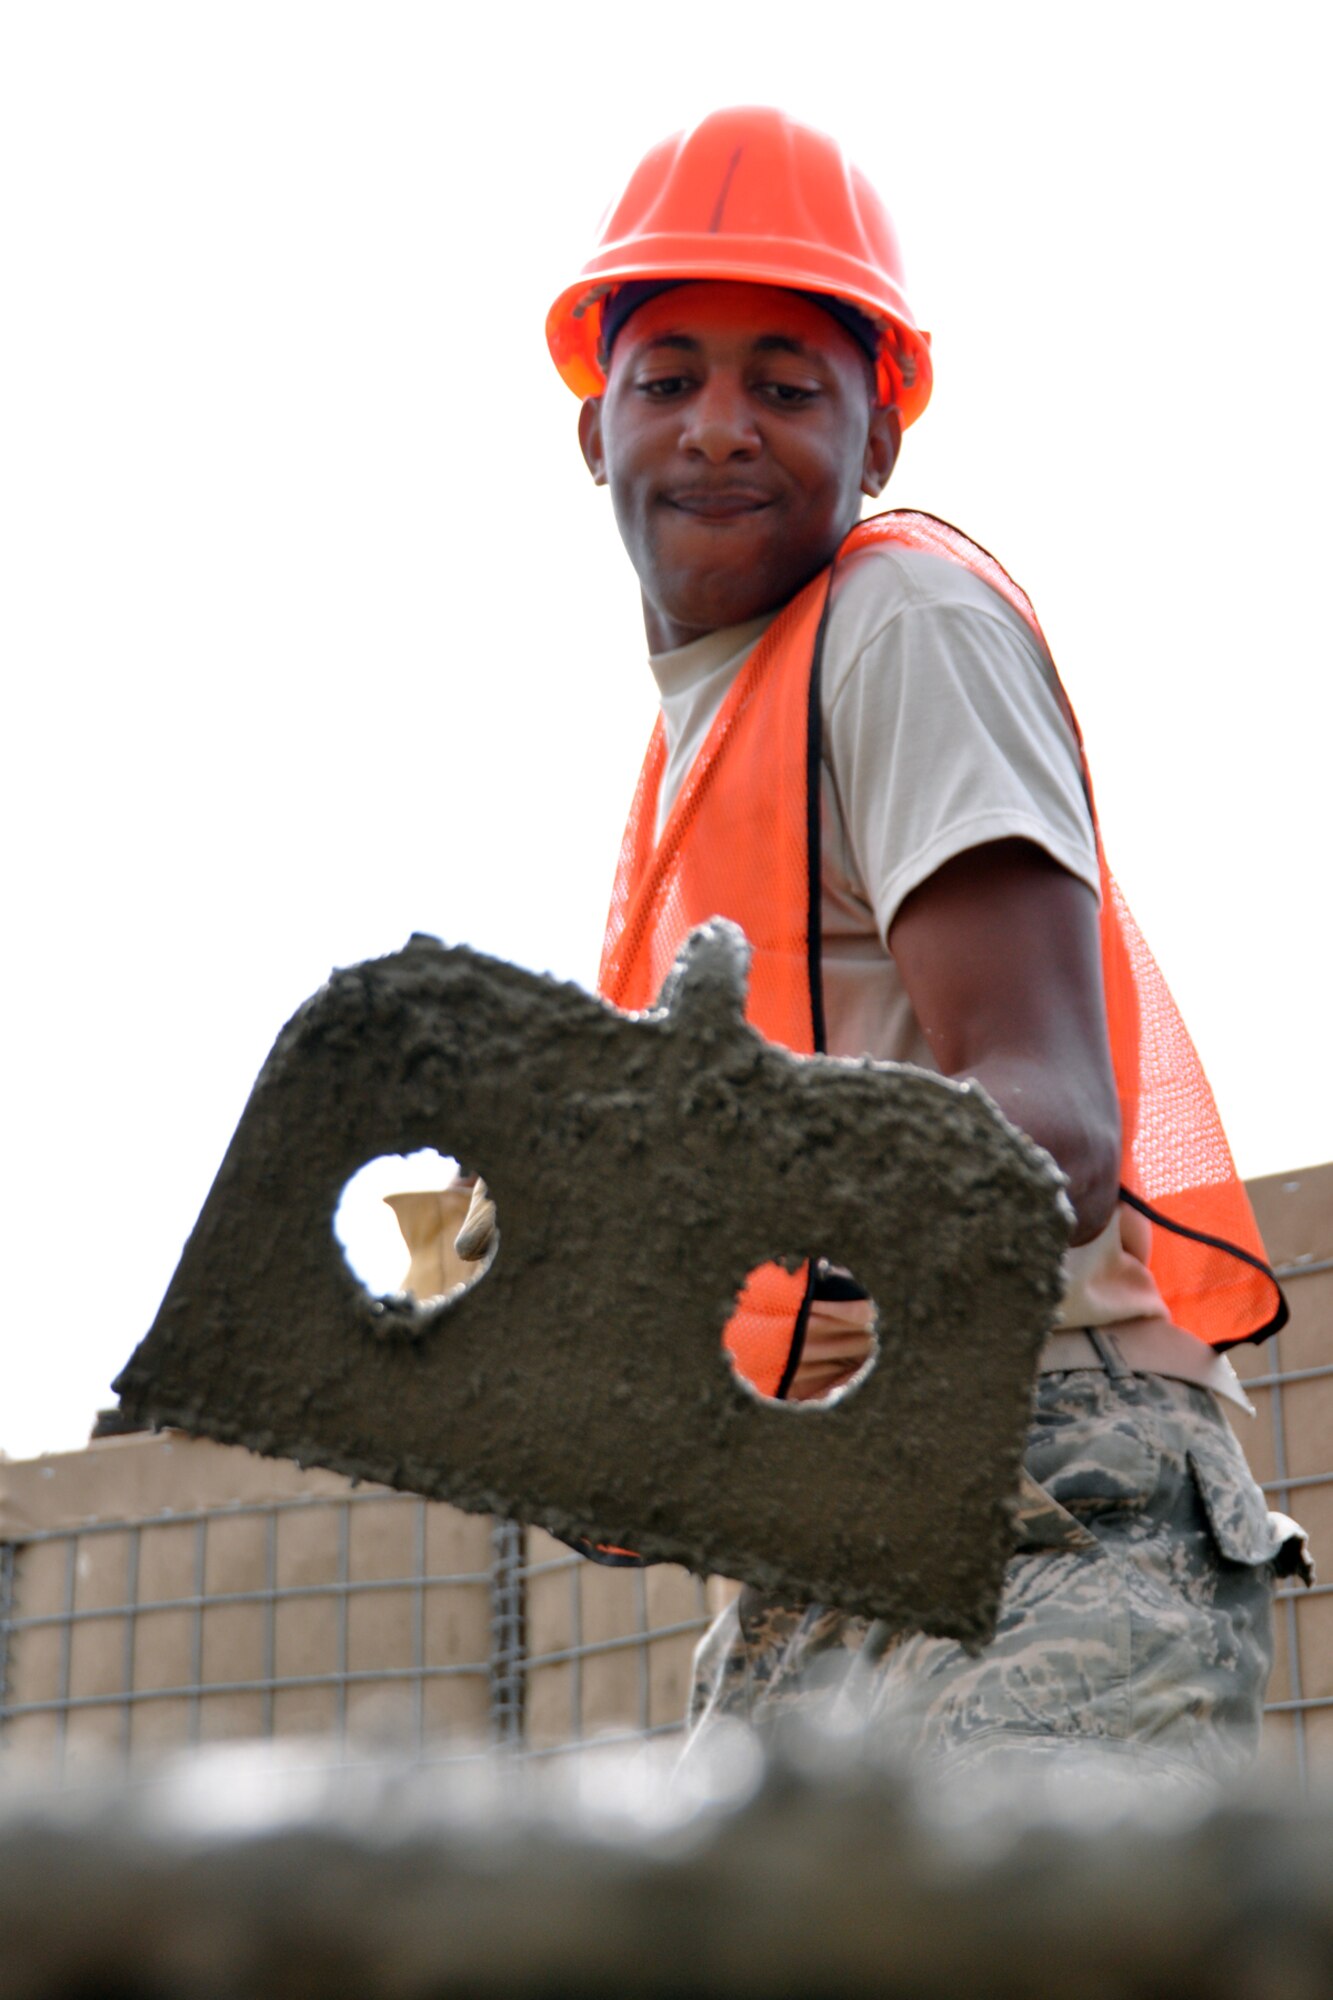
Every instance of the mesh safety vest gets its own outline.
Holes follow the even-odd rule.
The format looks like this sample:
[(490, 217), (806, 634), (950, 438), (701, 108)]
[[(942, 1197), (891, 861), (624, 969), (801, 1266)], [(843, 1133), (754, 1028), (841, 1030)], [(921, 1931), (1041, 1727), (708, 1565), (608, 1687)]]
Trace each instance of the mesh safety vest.
[[(688, 931), (717, 914), (739, 923), (753, 946), (746, 1017), (761, 1035), (805, 1055), (825, 1049), (820, 958), (820, 660), (833, 568), (807, 585), (775, 618), (736, 677), (655, 843), (656, 810), (667, 745), (659, 716), (634, 796), (614, 884), (599, 978), (601, 995), (625, 1010), (649, 1009)], [(1150, 1268), (1174, 1323), (1218, 1348), (1265, 1337), (1286, 1322), (1287, 1306), (1270, 1267), (1200, 1062), (1164, 980), (1106, 864), (1080, 731), (1062, 687), (1060, 700), (1078, 745), (1101, 874), (1101, 948), (1109, 1033), (1122, 1119), (1122, 1197), (1153, 1224)], [(784, 1395), (798, 1360), (811, 1272), (789, 1273), (774, 1264), (751, 1273), (724, 1337), (738, 1371), (763, 1394)], [(926, 552), (960, 563), (1002, 595), (1046, 646), (1029, 599), (990, 555), (947, 524), (925, 514), (897, 510), (859, 524), (838, 554), (885, 543)]]

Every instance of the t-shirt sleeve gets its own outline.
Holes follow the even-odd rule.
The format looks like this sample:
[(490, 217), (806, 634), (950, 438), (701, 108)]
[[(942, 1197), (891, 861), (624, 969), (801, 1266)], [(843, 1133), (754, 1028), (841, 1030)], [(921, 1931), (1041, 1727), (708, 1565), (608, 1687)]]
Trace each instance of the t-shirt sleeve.
[(1054, 692), (1051, 667), (1024, 620), (984, 585), (965, 575), (954, 590), (877, 592), (881, 565), (866, 565), (834, 611), (825, 658), (825, 748), (850, 850), (883, 939), (906, 896), (956, 853), (1007, 837), (1030, 840), (1096, 893), (1099, 879), (1094, 837), (1074, 740)]

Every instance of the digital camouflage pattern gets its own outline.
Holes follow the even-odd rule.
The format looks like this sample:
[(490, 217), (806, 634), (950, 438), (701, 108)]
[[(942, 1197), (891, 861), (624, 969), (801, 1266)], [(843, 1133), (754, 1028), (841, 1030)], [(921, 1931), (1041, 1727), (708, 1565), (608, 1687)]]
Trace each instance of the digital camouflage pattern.
[(898, 1634), (826, 1606), (784, 1607), (747, 1586), (704, 1638), (697, 1657), (691, 1720), (699, 1731), (725, 1715), (765, 1729), (795, 1707), (853, 1716), (892, 1750), (969, 1770), (1013, 1753), (1106, 1752), (1129, 1766), (1190, 1783), (1222, 1778), (1246, 1766), (1257, 1746), (1262, 1698), (1272, 1660), (1272, 1593), (1275, 1574), (1313, 1575), (1303, 1537), (1293, 1523), (1269, 1511), (1215, 1398), (1204, 1389), (1158, 1376), (1131, 1375), (1107, 1336), (1098, 1336), (1109, 1370), (1082, 1369), (1038, 1376), (1017, 1519), (1019, 1542), (1008, 1568), (996, 1639), (974, 1658), (952, 1641)]

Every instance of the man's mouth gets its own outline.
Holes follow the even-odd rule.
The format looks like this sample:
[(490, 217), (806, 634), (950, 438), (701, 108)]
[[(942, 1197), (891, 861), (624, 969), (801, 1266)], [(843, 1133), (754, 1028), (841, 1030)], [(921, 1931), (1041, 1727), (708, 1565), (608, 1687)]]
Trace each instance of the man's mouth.
[(668, 505), (695, 518), (708, 521), (727, 521), (751, 515), (772, 505), (771, 497), (762, 491), (741, 487), (720, 487), (716, 488), (690, 488), (669, 492), (665, 497)]

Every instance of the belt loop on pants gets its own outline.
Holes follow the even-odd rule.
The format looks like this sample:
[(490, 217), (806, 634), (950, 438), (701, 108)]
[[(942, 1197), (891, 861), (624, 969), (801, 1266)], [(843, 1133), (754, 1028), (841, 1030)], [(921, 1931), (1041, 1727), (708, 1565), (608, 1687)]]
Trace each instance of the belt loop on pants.
[(1128, 1382), (1133, 1380), (1133, 1372), (1126, 1362), (1114, 1335), (1102, 1328), (1086, 1327), (1084, 1331), (1096, 1352), (1103, 1368), (1112, 1380)]

